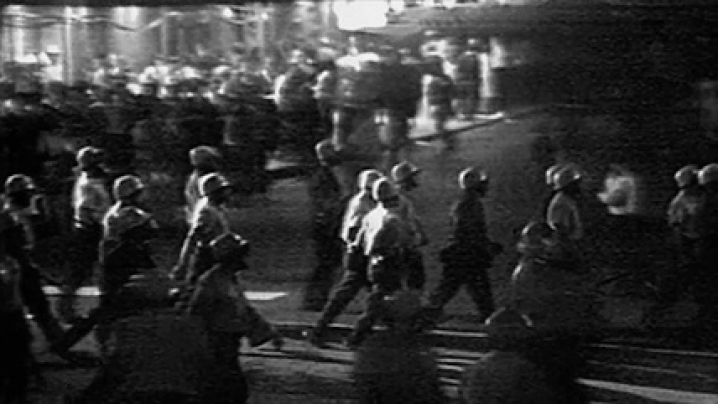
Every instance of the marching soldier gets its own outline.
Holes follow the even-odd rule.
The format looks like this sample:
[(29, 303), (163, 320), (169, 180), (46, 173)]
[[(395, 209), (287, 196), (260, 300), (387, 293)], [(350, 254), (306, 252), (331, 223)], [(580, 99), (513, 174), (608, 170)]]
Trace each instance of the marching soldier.
[(480, 80), (479, 73), (479, 62), (477, 49), (478, 45), (474, 39), (471, 44), (472, 46), (462, 53), (458, 58), (457, 62), (455, 83), (456, 87), (455, 101), (456, 105), (456, 111), (459, 118), (465, 120), (472, 120), (476, 111), (479, 94), (479, 84)]
[(234, 191), (232, 184), (223, 176), (217, 173), (210, 173), (200, 178), (199, 185), (201, 198), (194, 208), (190, 228), (185, 238), (180, 254), (178, 262), (171, 274), (175, 280), (185, 281), (191, 289), (201, 275), (211, 268), (214, 261), (209, 243), (220, 235), (230, 231), (230, 224), (226, 206)]
[(220, 380), (214, 380), (213, 398), (212, 403), (245, 403), (249, 395), (249, 389), (237, 356), (239, 351), (241, 338), (248, 337), (252, 346), (259, 346), (271, 340), (278, 349), (282, 346), (282, 338), (264, 318), (251, 305), (244, 295), (244, 290), (237, 277), (237, 272), (249, 269), (245, 261), (249, 251), (249, 243), (238, 235), (233, 233), (224, 233), (210, 243), (210, 248), (216, 264), (199, 278), (198, 284), (189, 305), (189, 313), (197, 315), (201, 318), (208, 333), (210, 348), (214, 355), (215, 363), (219, 368)]
[(366, 272), (368, 264), (367, 258), (363, 250), (359, 247), (357, 238), (361, 229), (365, 216), (376, 207), (376, 202), (373, 197), (372, 192), (374, 183), (383, 177), (380, 171), (374, 170), (365, 170), (360, 173), (358, 180), (359, 190), (349, 201), (343, 218), (341, 230), (341, 238), (344, 243), (344, 256), (343, 261), (344, 273), (340, 282), (333, 289), (331, 298), (324, 308), (321, 315), (314, 328), (307, 333), (307, 338), (310, 343), (316, 346), (322, 346), (325, 333), (329, 325), (347, 306), (361, 290), (369, 286)]
[(701, 206), (703, 194), (698, 181), (698, 175), (699, 169), (694, 165), (687, 165), (676, 172), (674, 177), (679, 191), (676, 196), (672, 199), (667, 213), (668, 219), (668, 223), (674, 231), (679, 244), (682, 260), (684, 265), (691, 265), (696, 263), (697, 256), (696, 251), (697, 242), (700, 236), (697, 222), (699, 210)]
[(371, 332), (374, 324), (381, 316), (383, 300), (391, 294), (406, 287), (411, 274), (410, 259), (407, 254), (414, 246), (413, 231), (401, 212), (402, 202), (400, 195), (392, 184), (387, 179), (379, 179), (373, 185), (373, 197), (379, 205), (364, 218), (364, 223), (356, 241), (364, 253), (368, 260), (367, 276), (372, 288), (367, 298), (365, 311), (358, 319), (351, 334), (347, 340), (347, 345), (352, 348), (358, 347)]
[(411, 231), (412, 243), (411, 248), (407, 249), (407, 263), (410, 267), (409, 272), (408, 287), (422, 290), (425, 282), (425, 269), (423, 263), (422, 253), (419, 248), (427, 245), (429, 241), (417, 212), (410, 193), (418, 187), (418, 183), (416, 177), (422, 170), (407, 161), (398, 164), (392, 168), (391, 173), (392, 181), (396, 185), (401, 207), (399, 211), (403, 219), (409, 226)]
[(11, 258), (20, 267), (20, 291), (23, 302), (48, 341), (51, 346), (62, 335), (62, 329), (52, 312), (51, 308), (42, 288), (42, 276), (39, 269), (32, 259), (32, 253), (35, 247), (36, 237), (33, 220), (35, 213), (34, 201), (36, 193), (36, 187), (34, 181), (28, 176), (20, 174), (10, 176), (5, 183), (5, 196), (0, 214), (0, 219), (3, 229), (1, 236), (4, 254)]
[(219, 172), (222, 156), (217, 148), (209, 146), (199, 146), (190, 150), (189, 155), (190, 162), (194, 169), (188, 178), (185, 187), (184, 192), (186, 204), (186, 215), (188, 223), (191, 223), (191, 218), (197, 204), (202, 197), (199, 185), (199, 179), (208, 174)]
[(581, 184), (582, 174), (575, 165), (567, 165), (560, 169), (554, 174), (553, 181), (553, 188), (556, 192), (549, 205), (547, 211), (547, 222), (558, 230), (562, 236), (568, 240), (575, 242), (583, 238), (584, 234), (582, 218), (579, 211), (578, 204), (581, 193)]
[(434, 121), (434, 130), (444, 141), (449, 149), (454, 147), (452, 139), (446, 133), (446, 125), (449, 119), (453, 115), (452, 102), (454, 90), (454, 84), (450, 77), (443, 71), (440, 58), (436, 57), (432, 57), (429, 65), (427, 74), (424, 79), (424, 89), (423, 89), (426, 105), (428, 109), (428, 116)]
[(317, 264), (304, 292), (303, 310), (320, 311), (326, 303), (332, 284), (335, 270), (342, 265), (342, 250), (343, 244), (340, 237), (341, 217), (345, 207), (340, 186), (332, 170), (333, 167), (341, 163), (330, 140), (328, 139), (316, 144), (316, 154), (320, 164), (311, 178), (308, 185), (309, 193), (312, 206), (312, 237), (314, 244)]
[(70, 273), (63, 288), (63, 295), (58, 303), (58, 310), (61, 316), (70, 322), (74, 321), (76, 317), (74, 306), (75, 302), (75, 292), (92, 276), (94, 266), (98, 258), (98, 247), (102, 237), (102, 221), (111, 204), (111, 200), (108, 190), (108, 176), (102, 167), (103, 161), (103, 154), (102, 150), (89, 146), (78, 151), (76, 158), (79, 174), (74, 184), (72, 198), (73, 211), (74, 251)]
[(501, 251), (501, 246), (488, 238), (483, 205), (481, 199), (487, 194), (489, 178), (487, 172), (472, 167), (462, 171), (459, 176), (459, 184), (462, 191), (461, 198), (451, 211), (452, 238), (448, 246), (441, 251), (441, 259), (445, 267), (439, 284), (429, 298), (430, 307), (440, 313), (443, 308), (456, 294), (461, 286), (465, 286), (477, 309), (481, 322), (485, 321), (494, 311), (494, 305), (489, 277), (487, 272), (495, 255)]

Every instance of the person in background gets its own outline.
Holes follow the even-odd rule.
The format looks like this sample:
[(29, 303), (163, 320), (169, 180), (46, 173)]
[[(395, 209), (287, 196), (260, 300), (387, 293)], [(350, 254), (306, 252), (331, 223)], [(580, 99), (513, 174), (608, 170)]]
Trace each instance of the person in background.
[(584, 237), (584, 230), (578, 204), (582, 193), (581, 184), (582, 174), (576, 166), (572, 165), (566, 165), (555, 173), (553, 179), (553, 188), (556, 192), (548, 207), (546, 221), (560, 232), (561, 236), (576, 243)]
[(448, 149), (453, 149), (454, 145), (453, 138), (448, 136), (446, 124), (452, 115), (452, 102), (454, 90), (454, 86), (453, 82), (449, 76), (443, 72), (441, 64), (441, 59), (437, 57), (431, 57), (427, 72), (424, 78), (424, 94), (428, 111), (428, 116), (433, 120), (434, 126), (434, 130), (445, 143)]
[(222, 156), (217, 148), (209, 146), (199, 146), (190, 150), (189, 155), (190, 162), (193, 168), (192, 172), (188, 178), (184, 189), (185, 201), (186, 202), (185, 209), (188, 225), (190, 223), (195, 207), (202, 197), (199, 186), (199, 179), (206, 175), (213, 173), (218, 173), (222, 160)]

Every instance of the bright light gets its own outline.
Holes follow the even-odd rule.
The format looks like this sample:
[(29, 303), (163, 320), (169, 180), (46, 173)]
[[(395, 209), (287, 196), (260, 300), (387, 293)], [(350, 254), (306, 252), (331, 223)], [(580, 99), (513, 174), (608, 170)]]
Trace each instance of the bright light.
[(232, 9), (229, 7), (223, 7), (222, 10), (222, 16), (226, 18), (232, 18), (234, 17), (234, 13)]
[(389, 8), (386, 0), (367, 0), (355, 1), (346, 0), (342, 1), (338, 1), (334, 3), (334, 11), (337, 17), (337, 24), (340, 29), (345, 30), (355, 30), (363, 28), (374, 28), (386, 26), (387, 22), (386, 14)]

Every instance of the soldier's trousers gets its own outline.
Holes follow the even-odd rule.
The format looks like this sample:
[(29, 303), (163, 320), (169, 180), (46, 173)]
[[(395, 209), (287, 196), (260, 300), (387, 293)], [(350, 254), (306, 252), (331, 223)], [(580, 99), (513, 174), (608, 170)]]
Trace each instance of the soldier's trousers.
[(79, 227), (74, 227), (74, 241), (71, 255), (69, 272), (64, 285), (62, 295), (58, 302), (58, 313), (66, 319), (73, 319), (76, 315), (75, 311), (76, 293), (79, 288), (85, 283), (92, 278), (95, 266), (99, 257), (99, 246), (102, 236), (102, 227), (98, 225), (97, 226)]
[(342, 250), (343, 244), (342, 240), (337, 237), (316, 237), (314, 242), (315, 246), (315, 257), (318, 262), (305, 288), (303, 305), (305, 309), (321, 309), (327, 302), (333, 283), (335, 270), (342, 266)]
[(40, 270), (34, 263), (23, 259), (20, 263), (21, 267), (21, 276), (20, 285), (22, 297), (29, 313), (33, 315), (34, 320), (45, 336), (50, 342), (60, 337), (62, 330), (53, 314), (48, 300), (42, 288), (43, 285)]
[(461, 287), (465, 287), (476, 307), (481, 317), (486, 318), (492, 314), (495, 309), (492, 294), (490, 282), (486, 268), (477, 267), (477, 263), (468, 261), (462, 265), (450, 266), (445, 267), (439, 283), (429, 297), (429, 303), (432, 308), (438, 309), (442, 309), (451, 299), (455, 297)]
[(208, 335), (209, 344), (212, 351), (217, 371), (212, 380), (207, 380), (209, 387), (208, 392), (204, 395), (207, 402), (215, 404), (238, 404), (245, 403), (249, 397), (249, 387), (240, 365), (239, 358), (239, 350), (242, 335), (237, 333), (209, 332)]
[(367, 278), (367, 258), (359, 249), (345, 252), (344, 261), (344, 273), (341, 280), (333, 290), (332, 295), (324, 308), (321, 316), (317, 323), (317, 330), (320, 332), (326, 328), (336, 317), (340, 315), (343, 311), (362, 289), (370, 287), (370, 284)]

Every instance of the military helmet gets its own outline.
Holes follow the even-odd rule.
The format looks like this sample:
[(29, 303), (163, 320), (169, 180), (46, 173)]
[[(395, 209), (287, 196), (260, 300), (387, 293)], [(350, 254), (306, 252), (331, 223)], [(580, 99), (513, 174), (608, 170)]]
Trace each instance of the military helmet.
[(141, 191), (145, 188), (145, 186), (140, 178), (134, 175), (125, 175), (115, 180), (113, 187), (113, 195), (115, 199), (119, 201), (128, 199), (135, 195)]
[(463, 190), (470, 189), (474, 189), (480, 186), (487, 184), (489, 180), (488, 174), (485, 170), (478, 168), (474, 167), (470, 167), (463, 170), (459, 175), (459, 185)]
[(555, 164), (548, 168), (545, 172), (545, 181), (547, 186), (553, 187), (554, 185), (554, 177), (555, 175), (563, 166), (559, 164)]
[(402, 161), (404, 162), (399, 163), (392, 168), (391, 173), (392, 180), (396, 183), (401, 183), (421, 172), (421, 169), (420, 169), (411, 163), (406, 161)]
[(710, 163), (702, 168), (698, 173), (698, 180), (700, 185), (705, 185), (713, 183), (718, 182), (718, 163)]
[(218, 149), (214, 147), (208, 146), (199, 146), (190, 150), (189, 154), (189, 158), (192, 166), (196, 167), (202, 165), (215, 165), (221, 159), (221, 155)]
[(553, 186), (554, 190), (561, 190), (574, 183), (582, 179), (582, 174), (576, 165), (570, 164), (561, 168), (554, 174), (553, 179)]
[(119, 210), (115, 219), (114, 222), (117, 226), (117, 234), (121, 235), (133, 229), (144, 225), (150, 221), (151, 215), (144, 211), (136, 207), (130, 206), (126, 206)]
[(337, 152), (331, 140), (332, 139), (326, 139), (317, 143), (315, 147), (315, 151), (317, 158), (321, 161), (326, 161), (332, 158), (337, 158)]
[(232, 184), (222, 175), (217, 173), (211, 173), (201, 177), (198, 182), (200, 192), (202, 196), (207, 196), (216, 192), (222, 189), (231, 188)]
[(240, 259), (245, 257), (248, 255), (250, 248), (249, 242), (236, 233), (228, 232), (219, 236), (210, 242), (210, 246), (213, 255), (216, 260), (222, 262), (226, 262), (235, 259)]
[(78, 166), (82, 169), (88, 168), (99, 165), (103, 159), (103, 151), (95, 147), (90, 146), (86, 146), (81, 149), (77, 152), (76, 159)]
[(389, 202), (398, 198), (398, 194), (396, 189), (393, 184), (384, 178), (380, 178), (374, 182), (372, 190), (372, 194), (374, 199), (378, 202)]
[(683, 188), (690, 185), (698, 183), (698, 177), (699, 169), (696, 165), (692, 165), (687, 165), (681, 168), (675, 173), (674, 178), (679, 188)]
[(524, 227), (521, 233), (518, 248), (520, 252), (543, 250), (551, 244), (555, 234), (555, 229), (549, 223), (542, 221), (532, 221)]
[(14, 174), (7, 178), (4, 185), (5, 194), (10, 195), (22, 192), (34, 191), (36, 190), (36, 186), (32, 178), (26, 175), (22, 174)]
[(379, 171), (375, 169), (368, 169), (360, 172), (358, 176), (358, 187), (363, 190), (372, 191), (374, 183), (385, 176)]

